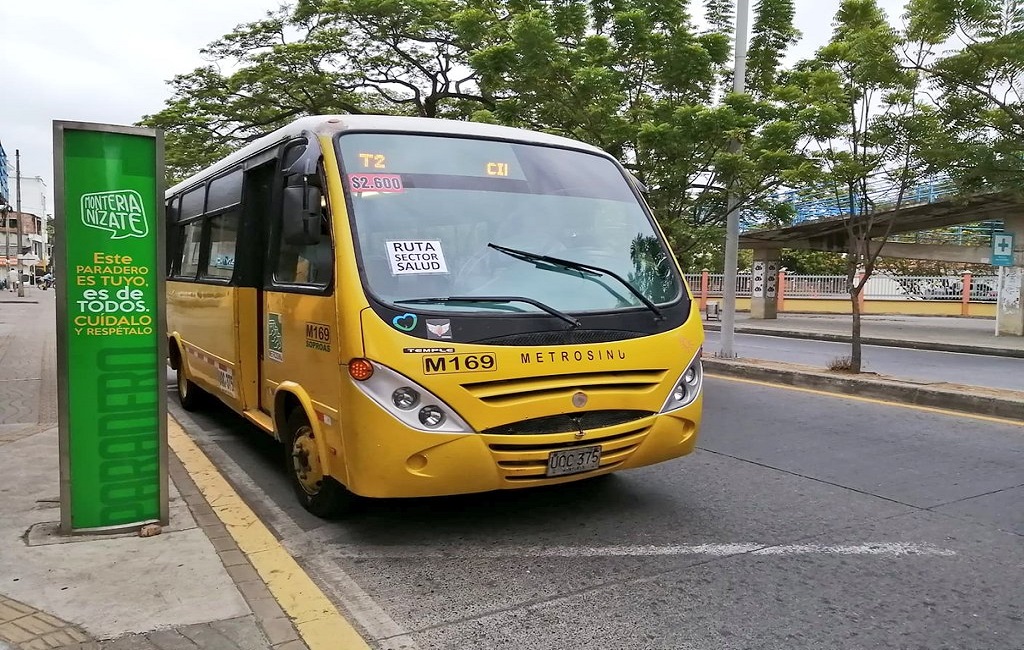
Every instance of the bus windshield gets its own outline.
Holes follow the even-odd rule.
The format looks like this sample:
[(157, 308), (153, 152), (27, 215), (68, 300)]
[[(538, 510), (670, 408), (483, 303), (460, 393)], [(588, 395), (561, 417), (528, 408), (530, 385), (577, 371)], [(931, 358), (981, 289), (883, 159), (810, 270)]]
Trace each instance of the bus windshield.
[[(338, 137), (345, 182), (367, 291), (384, 303), (398, 304), (421, 299), (433, 309), (452, 311), (575, 312), (650, 309), (655, 305), (673, 303), (682, 296), (682, 284), (669, 254), (621, 169), (609, 158), (584, 151), (495, 140), (385, 133), (348, 133)], [(487, 296), (513, 298), (502, 301), (479, 300)]]

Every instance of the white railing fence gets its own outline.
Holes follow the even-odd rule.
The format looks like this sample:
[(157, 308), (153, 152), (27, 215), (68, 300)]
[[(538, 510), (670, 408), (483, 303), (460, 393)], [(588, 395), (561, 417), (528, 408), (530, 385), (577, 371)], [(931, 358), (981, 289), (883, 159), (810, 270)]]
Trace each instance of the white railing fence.
[[(867, 281), (863, 291), (865, 300), (906, 300), (961, 301), (986, 303), (995, 303), (997, 285), (995, 276), (972, 276), (968, 273), (961, 276), (909, 276), (875, 273)], [(783, 298), (818, 299), (849, 299), (846, 276), (836, 275), (801, 275), (786, 273), (781, 274), (777, 285), (779, 293)], [(724, 274), (706, 273), (688, 273), (685, 277), (695, 295), (704, 298), (719, 298), (723, 295)], [(751, 294), (751, 277), (749, 273), (739, 273), (736, 278), (736, 297), (750, 298)], [(969, 295), (964, 295), (964, 283), (969, 283)]]

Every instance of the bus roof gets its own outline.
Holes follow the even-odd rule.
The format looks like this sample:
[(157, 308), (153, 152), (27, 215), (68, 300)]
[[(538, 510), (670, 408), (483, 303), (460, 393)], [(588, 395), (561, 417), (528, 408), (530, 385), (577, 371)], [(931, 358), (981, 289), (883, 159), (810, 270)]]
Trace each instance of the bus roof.
[(475, 122), (430, 118), (383, 115), (315, 115), (301, 118), (256, 140), (209, 167), (180, 182), (167, 190), (166, 195), (171, 195), (234, 165), (240, 161), (289, 139), (300, 136), (304, 131), (310, 131), (318, 135), (332, 134), (348, 130), (465, 136), (507, 140), (525, 143), (565, 147), (597, 153), (604, 153), (601, 149), (579, 141), (555, 135), (504, 126)]

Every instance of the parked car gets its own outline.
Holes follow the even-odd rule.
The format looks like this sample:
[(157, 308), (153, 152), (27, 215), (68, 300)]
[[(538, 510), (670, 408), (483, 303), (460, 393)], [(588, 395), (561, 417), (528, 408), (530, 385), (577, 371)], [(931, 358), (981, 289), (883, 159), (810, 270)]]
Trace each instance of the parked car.
[(911, 300), (918, 299), (921, 297), (912, 294), (907, 289), (900, 281), (893, 277), (882, 275), (873, 275), (867, 279), (864, 289), (864, 295), (866, 299), (885, 300)]
[[(959, 279), (948, 279), (922, 288), (921, 294), (924, 299), (931, 300), (962, 300), (963, 292), (963, 282)], [(997, 296), (996, 281), (987, 279), (972, 279), (970, 291), (970, 301), (975, 302), (995, 302)]]
[(998, 296), (997, 283), (994, 281), (982, 281), (972, 280), (971, 293), (970, 300), (978, 302), (996, 302)]

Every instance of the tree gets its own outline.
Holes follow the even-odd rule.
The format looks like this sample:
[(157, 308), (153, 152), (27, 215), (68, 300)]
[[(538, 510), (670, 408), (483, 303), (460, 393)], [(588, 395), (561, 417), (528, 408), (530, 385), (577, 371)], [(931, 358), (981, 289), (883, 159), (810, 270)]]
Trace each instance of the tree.
[(589, 142), (624, 161), (650, 189), (649, 199), (669, 231), (686, 231), (686, 225), (678, 223), (692, 202), (690, 190), (713, 163), (714, 156), (728, 145), (727, 129), (737, 120), (732, 108), (712, 105), (718, 89), (718, 72), (729, 58), (728, 37), (713, 31), (698, 34), (685, 10), (685, 4), (671, 0), (610, 2), (569, 0), (558, 2), (509, 3), (490, 1), (478, 3), (480, 14), (486, 16), (487, 26), (472, 42), (471, 65), (480, 72), (481, 84), (496, 100), (496, 107), (488, 118), (501, 123), (547, 131)]
[(456, 23), (466, 28), (462, 5), (450, 0), (299, 0), (297, 5), (267, 13), (263, 19), (244, 24), (201, 50), (212, 63), (172, 79), (173, 95), (164, 109), (141, 120), (144, 125), (166, 129), (167, 165), (173, 179), (180, 179), (272, 130), (304, 115), (343, 113), (389, 113), (435, 117), (466, 117), (475, 109), (493, 106), (490, 100), (479, 92), (455, 30)]
[[(874, 0), (843, 0), (835, 18), (832, 40), (811, 60), (798, 65), (798, 75), (810, 75), (826, 89), (820, 96), (830, 98), (835, 110), (846, 117), (834, 136), (818, 141), (816, 155), (824, 167), (821, 182), (835, 199), (842, 215), (848, 244), (845, 253), (847, 284), (853, 317), (850, 371), (860, 372), (862, 364), (860, 296), (875, 267), (882, 243), (887, 240), (896, 216), (889, 214), (885, 220), (878, 219), (881, 212), (898, 213), (905, 205), (908, 191), (925, 167), (918, 145), (938, 126), (934, 108), (920, 101), (921, 74), (912, 68), (926, 55), (923, 43), (914, 48), (894, 30)], [(914, 56), (909, 67), (900, 56), (905, 50)]]
[[(167, 131), (167, 160), (175, 180), (299, 116), (314, 113), (392, 113), (485, 121), (556, 133), (592, 143), (621, 160), (650, 187), (649, 200), (679, 256), (721, 246), (726, 186), (741, 195), (750, 220), (776, 224), (789, 218), (787, 209), (773, 200), (773, 187), (805, 161), (803, 135), (814, 116), (799, 91), (776, 92), (781, 56), (794, 39), (792, 0), (760, 0), (754, 25), (752, 94), (736, 97), (724, 91), (730, 57), (731, 3), (725, 0), (706, 0), (712, 28), (699, 32), (679, 0), (518, 0), (302, 0), (241, 26), (202, 50), (212, 64), (173, 79), (174, 95), (162, 111), (144, 120)], [(729, 151), (732, 142), (743, 143), (741, 154)]]
[[(967, 192), (988, 189), (1019, 188), (1024, 177), (1024, 11), (1024, 3), (1019, 0), (910, 0), (905, 15), (908, 38), (927, 45), (929, 57), (908, 64), (925, 75), (938, 93), (937, 102), (942, 115), (939, 128), (930, 135), (926, 155), (933, 167), (949, 175)], [(939, 52), (940, 47), (953, 45), (952, 51)]]

